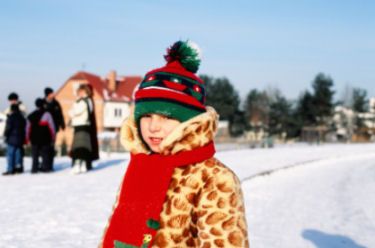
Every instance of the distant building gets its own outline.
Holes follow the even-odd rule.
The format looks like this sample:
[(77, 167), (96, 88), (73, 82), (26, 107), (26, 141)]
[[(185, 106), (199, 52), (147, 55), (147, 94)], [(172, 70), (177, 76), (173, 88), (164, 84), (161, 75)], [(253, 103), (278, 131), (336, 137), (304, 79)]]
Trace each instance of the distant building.
[(369, 101), (369, 108), (367, 112), (359, 113), (353, 111), (352, 109), (341, 106), (336, 106), (333, 118), (333, 123), (335, 127), (338, 140), (353, 142), (368, 142), (374, 140), (375, 136), (375, 98), (371, 98)]
[(224, 141), (230, 138), (229, 127), (229, 121), (225, 120), (220, 120), (218, 123), (217, 131), (215, 137), (215, 141), (218, 142)]
[(76, 100), (76, 92), (80, 84), (87, 84), (91, 86), (93, 90), (93, 95), (98, 133), (112, 131), (118, 132), (122, 122), (129, 114), (129, 107), (133, 100), (133, 92), (138, 85), (142, 81), (142, 77), (138, 76), (117, 76), (115, 71), (111, 71), (108, 77), (102, 77), (83, 71), (79, 71), (68, 79), (60, 89), (56, 93), (56, 99), (60, 102), (67, 128), (63, 131), (59, 132), (56, 138), (56, 145), (61, 145), (65, 141), (66, 145), (70, 146), (72, 141), (73, 130), (69, 125), (70, 118), (68, 113)]
[(375, 98), (370, 98), (369, 101), (369, 112), (371, 113), (375, 113)]
[(370, 98), (369, 101), (369, 108), (368, 112), (362, 113), (358, 113), (358, 118), (360, 118), (362, 122), (362, 125), (357, 133), (353, 138), (353, 141), (362, 142), (364, 142), (375, 141), (375, 98)]
[(352, 138), (352, 136), (356, 127), (356, 121), (357, 115), (352, 109), (342, 106), (336, 106), (334, 109), (334, 114), (332, 120), (336, 130), (336, 133), (338, 140), (343, 140), (350, 141)]

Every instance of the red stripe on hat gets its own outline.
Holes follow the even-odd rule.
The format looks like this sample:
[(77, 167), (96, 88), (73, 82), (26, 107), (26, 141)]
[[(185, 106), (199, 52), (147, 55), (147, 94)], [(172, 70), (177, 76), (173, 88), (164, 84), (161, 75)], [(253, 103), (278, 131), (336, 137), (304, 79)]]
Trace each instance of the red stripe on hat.
[(144, 98), (163, 98), (170, 99), (192, 105), (200, 108), (205, 109), (204, 105), (201, 104), (198, 100), (191, 96), (187, 95), (183, 93), (179, 93), (172, 90), (156, 89), (139, 89), (135, 94), (135, 98), (136, 100)]
[(159, 72), (166, 72), (175, 74), (183, 76), (188, 77), (199, 82), (199, 83), (204, 84), (202, 80), (195, 75), (195, 74), (191, 72), (186, 70), (178, 61), (174, 61), (164, 66), (166, 67), (159, 68), (151, 71), (146, 74), (147, 75), (153, 74)]
[(188, 87), (186, 86), (185, 85), (170, 81), (164, 80), (163, 79), (163, 83), (169, 88), (181, 91), (185, 90)]

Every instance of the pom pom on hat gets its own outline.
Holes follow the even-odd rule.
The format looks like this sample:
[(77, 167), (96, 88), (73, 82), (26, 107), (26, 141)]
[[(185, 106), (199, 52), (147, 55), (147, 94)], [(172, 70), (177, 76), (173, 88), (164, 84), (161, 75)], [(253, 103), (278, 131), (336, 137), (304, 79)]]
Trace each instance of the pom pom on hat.
[(201, 53), (199, 48), (195, 43), (188, 41), (177, 41), (171, 47), (167, 49), (167, 53), (164, 57), (167, 62), (166, 66), (148, 72), (135, 93), (135, 105), (134, 116), (137, 123), (141, 116), (148, 113), (155, 113), (165, 115), (183, 122), (206, 111), (205, 106), (205, 88), (202, 80), (195, 75), (199, 68), (201, 57)]
[(201, 59), (201, 52), (199, 47), (197, 44), (190, 41), (179, 41), (175, 43), (171, 46), (171, 47), (167, 49), (167, 54), (163, 57), (166, 59), (167, 63), (170, 63), (174, 61), (179, 61), (182, 66), (187, 70), (193, 73), (195, 73), (198, 71)]

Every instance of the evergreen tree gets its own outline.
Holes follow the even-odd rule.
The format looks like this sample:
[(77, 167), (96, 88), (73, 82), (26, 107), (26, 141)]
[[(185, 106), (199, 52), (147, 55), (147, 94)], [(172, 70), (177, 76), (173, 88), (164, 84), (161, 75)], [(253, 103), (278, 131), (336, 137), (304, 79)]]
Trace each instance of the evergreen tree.
[(296, 103), (296, 107), (292, 110), (291, 125), (289, 134), (289, 137), (297, 137), (301, 136), (302, 131), (303, 127), (315, 125), (316, 123), (315, 112), (316, 114), (315, 106), (313, 102), (313, 96), (310, 92), (306, 90), (306, 91), (302, 93)]
[(285, 133), (287, 137), (291, 137), (293, 132), (292, 115), (292, 104), (284, 97), (279, 93), (278, 93), (273, 101), (270, 105), (269, 118), (268, 130), (271, 135), (277, 135), (281, 137), (282, 134)]
[(365, 119), (359, 114), (365, 112), (368, 110), (368, 106), (367, 91), (363, 89), (359, 88), (355, 88), (353, 91), (352, 95), (353, 101), (353, 105), (352, 109), (356, 112), (356, 121), (355, 119), (356, 131), (357, 133), (361, 133), (363, 127), (364, 129), (365, 125)]
[(233, 116), (230, 129), (232, 137), (233, 136), (238, 136), (242, 134), (248, 127), (245, 116), (245, 112), (237, 109)]
[(367, 91), (363, 89), (359, 88), (355, 88), (353, 91), (352, 95), (353, 101), (353, 109), (354, 111), (359, 113), (363, 113), (367, 111), (368, 107)]
[(239, 111), (239, 107), (240, 99), (238, 94), (228, 79), (224, 77), (222, 78), (215, 78), (205, 75), (200, 75), (200, 77), (204, 83), (206, 90), (206, 105), (214, 107), (220, 116), (220, 120), (229, 120), (229, 127), (231, 135), (237, 135), (243, 132), (244, 125), (240, 125), (239, 120), (243, 119), (243, 112)]
[(256, 89), (252, 89), (247, 95), (244, 103), (245, 117), (251, 129), (263, 128), (267, 128), (266, 127), (268, 123), (269, 101), (268, 95), (264, 92), (260, 92)]
[(315, 78), (312, 84), (314, 90), (313, 101), (315, 112), (316, 120), (319, 125), (323, 125), (326, 124), (327, 118), (332, 115), (333, 107), (334, 107), (333, 102), (333, 96), (335, 92), (330, 88), (333, 87), (333, 81), (330, 77), (323, 74), (324, 73), (319, 73)]
[(302, 129), (302, 126), (308, 126), (316, 124), (316, 120), (315, 115), (316, 115), (316, 111), (314, 103), (314, 98), (312, 94), (308, 91), (305, 91), (300, 97), (297, 103), (297, 105), (294, 116), (296, 120), (300, 123)]

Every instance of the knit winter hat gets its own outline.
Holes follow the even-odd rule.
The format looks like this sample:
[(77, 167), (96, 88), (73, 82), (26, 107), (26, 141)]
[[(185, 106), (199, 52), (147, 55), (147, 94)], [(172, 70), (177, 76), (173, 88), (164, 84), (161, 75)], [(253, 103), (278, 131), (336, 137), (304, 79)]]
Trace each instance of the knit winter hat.
[(198, 70), (200, 62), (200, 55), (199, 48), (194, 43), (187, 41), (177, 41), (167, 50), (167, 54), (164, 57), (167, 62), (166, 66), (151, 71), (146, 74), (138, 89), (135, 94), (135, 103), (134, 118), (137, 123), (142, 115), (149, 113), (155, 113), (165, 115), (183, 122), (206, 111), (205, 106), (205, 88), (202, 80), (195, 75)]

